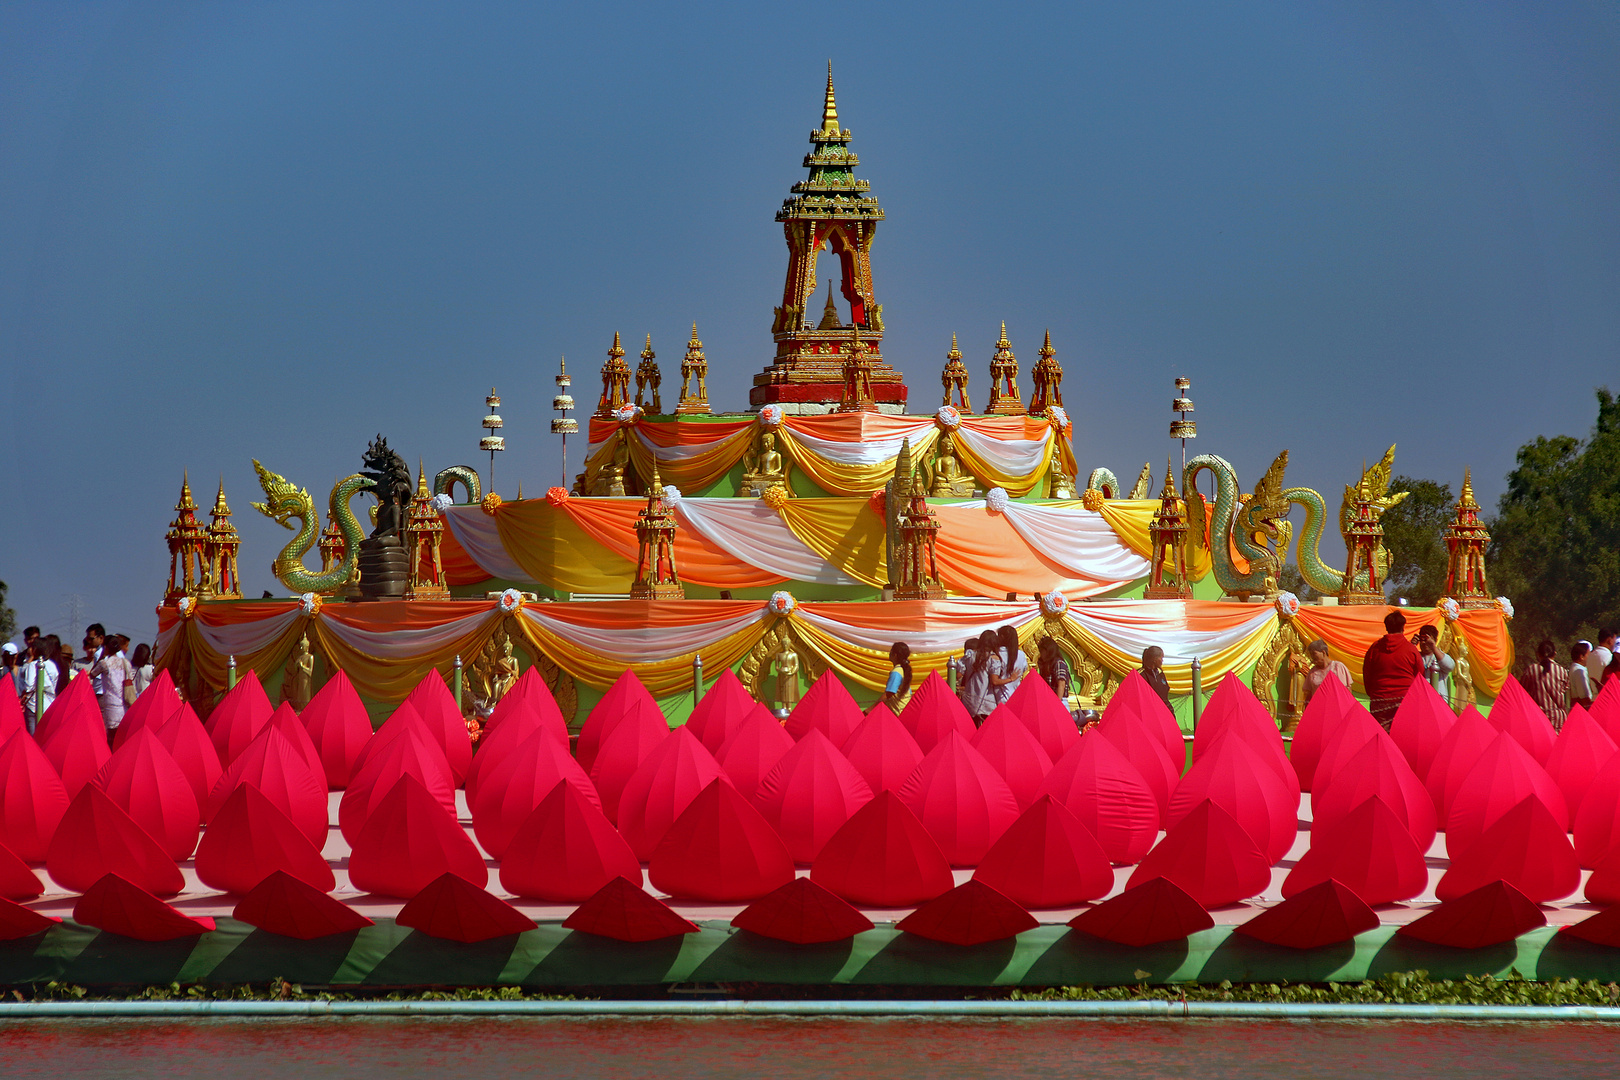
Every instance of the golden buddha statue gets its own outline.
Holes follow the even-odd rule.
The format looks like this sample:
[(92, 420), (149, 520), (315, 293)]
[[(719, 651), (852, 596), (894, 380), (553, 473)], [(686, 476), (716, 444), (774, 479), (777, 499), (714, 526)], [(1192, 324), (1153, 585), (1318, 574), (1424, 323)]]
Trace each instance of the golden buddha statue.
[(774, 656), (773, 661), (776, 682), (775, 689), (775, 700), (781, 710), (791, 711), (798, 703), (800, 696), (799, 678), (800, 660), (790, 643), (784, 640), (782, 647)]
[(1054, 454), (1049, 467), (1047, 483), (1049, 498), (1071, 500), (1076, 497), (1074, 478), (1062, 467), (1056, 454)]
[(495, 659), (490, 675), (489, 707), (492, 709), (505, 695), (517, 681), (519, 673), (512, 642), (509, 636), (503, 631), (500, 636), (501, 640), (500, 653)]
[(629, 450), (625, 435), (622, 431), (616, 434), (613, 452), (608, 462), (602, 465), (598, 471), (590, 493), (595, 496), (626, 496), (625, 480), (626, 470), (629, 464)]
[(932, 498), (963, 498), (972, 496), (976, 485), (976, 477), (963, 471), (954, 452), (954, 442), (950, 432), (943, 432), (936, 443), (929, 494)]
[(301, 712), (307, 705), (313, 693), (314, 669), (314, 657), (306, 633), (300, 639), (288, 661), (282, 685), (282, 699), (297, 712)]
[(791, 493), (788, 478), (789, 462), (776, 447), (776, 434), (770, 431), (763, 431), (759, 436), (757, 445), (751, 446), (744, 454), (742, 459), (743, 471), (742, 480), (736, 493), (739, 497), (760, 497), (768, 487), (780, 484)]

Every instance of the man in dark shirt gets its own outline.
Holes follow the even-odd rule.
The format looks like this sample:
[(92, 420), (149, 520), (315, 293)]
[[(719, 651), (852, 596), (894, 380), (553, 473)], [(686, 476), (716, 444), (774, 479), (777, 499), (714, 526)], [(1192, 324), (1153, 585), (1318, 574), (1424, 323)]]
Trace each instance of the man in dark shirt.
[(1151, 646), (1143, 650), (1141, 673), (1143, 677), (1166, 705), (1170, 708), (1170, 697), (1168, 680), (1162, 669), (1164, 653), (1160, 647)]
[(1387, 731), (1390, 727), (1396, 710), (1415, 679), (1421, 678), (1424, 672), (1423, 659), (1416, 647), (1404, 635), (1406, 620), (1404, 614), (1397, 610), (1389, 613), (1384, 620), (1386, 634), (1374, 642), (1364, 656), (1362, 681), (1369, 699), (1369, 709), (1374, 717)]

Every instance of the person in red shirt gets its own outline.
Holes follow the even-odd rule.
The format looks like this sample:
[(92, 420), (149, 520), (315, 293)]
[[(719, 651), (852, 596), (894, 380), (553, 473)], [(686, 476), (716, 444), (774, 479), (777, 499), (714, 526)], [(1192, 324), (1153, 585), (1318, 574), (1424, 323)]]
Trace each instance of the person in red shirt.
[(1363, 662), (1363, 684), (1369, 699), (1369, 709), (1374, 717), (1385, 729), (1389, 729), (1395, 712), (1415, 679), (1422, 678), (1424, 670), (1422, 657), (1417, 648), (1403, 636), (1407, 618), (1399, 610), (1388, 613), (1384, 620), (1386, 635), (1375, 641), (1365, 654)]

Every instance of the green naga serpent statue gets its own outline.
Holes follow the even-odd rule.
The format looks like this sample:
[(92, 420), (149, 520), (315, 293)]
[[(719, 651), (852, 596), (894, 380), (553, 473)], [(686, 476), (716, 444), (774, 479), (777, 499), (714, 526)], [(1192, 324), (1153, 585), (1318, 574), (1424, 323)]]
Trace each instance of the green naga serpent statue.
[(459, 465), (448, 467), (440, 471), (434, 476), (433, 491), (435, 495), (452, 493), (453, 485), (458, 482), (462, 484), (467, 496), (466, 502), (470, 504), (479, 503), (482, 497), (481, 485), (478, 473), (470, 466)]
[(338, 523), (345, 541), (344, 559), (340, 565), (325, 573), (312, 573), (302, 563), (303, 556), (315, 543), (320, 525), (313, 501), (307, 492), (253, 460), (253, 464), (267, 502), (251, 504), (256, 509), (291, 530), (290, 518), (299, 517), (302, 522), (295, 536), (279, 553), (272, 566), (273, 575), (294, 594), (312, 593), (331, 594), (358, 577), (358, 557), (365, 534), (348, 504), (354, 495), (373, 486), (372, 481), (357, 473), (341, 480), (333, 487), (329, 500), (329, 517)]
[[(1237, 475), (1231, 464), (1217, 455), (1200, 455), (1186, 462), (1183, 481), (1191, 521), (1205, 521), (1207, 501), (1195, 486), (1199, 472), (1211, 471), (1216, 481), (1216, 498), (1209, 536), (1212, 543), (1211, 559), (1214, 578), (1224, 592), (1246, 601), (1253, 595), (1269, 600), (1278, 596), (1278, 576), (1292, 537), (1292, 529), (1286, 518), (1288, 507), (1282, 487), (1289, 451), (1282, 451), (1256, 485), (1252, 496), (1239, 496)], [(1240, 573), (1232, 560), (1226, 539), (1251, 564), (1248, 573)], [(1207, 543), (1202, 528), (1191, 528), (1188, 542), (1196, 546)]]
[[(1325, 595), (1338, 595), (1344, 587), (1343, 574), (1325, 564), (1320, 558), (1319, 543), (1325, 527), (1327, 512), (1323, 496), (1311, 488), (1287, 488), (1281, 493), (1288, 502), (1306, 508), (1306, 522), (1300, 537), (1297, 559), (1300, 575), (1311, 588)], [(1344, 532), (1354, 515), (1361, 487), (1365, 488), (1376, 516), (1405, 499), (1409, 492), (1388, 492), (1392, 476), (1395, 445), (1391, 445), (1379, 462), (1364, 470), (1359, 484), (1346, 486), (1339, 517), (1340, 531)], [(1386, 577), (1390, 559), (1387, 550), (1380, 544), (1375, 557), (1380, 582)], [(1366, 574), (1363, 570), (1352, 585), (1366, 588)]]

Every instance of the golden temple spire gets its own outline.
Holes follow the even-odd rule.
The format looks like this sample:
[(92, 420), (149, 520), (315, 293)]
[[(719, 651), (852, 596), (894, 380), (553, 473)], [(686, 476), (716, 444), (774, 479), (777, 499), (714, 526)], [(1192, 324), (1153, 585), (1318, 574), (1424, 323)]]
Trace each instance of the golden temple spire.
[(195, 505), (189, 483), (189, 469), (183, 470), (183, 480), (182, 491), (179, 503), (176, 507), (175, 510), (195, 509)]
[(1478, 506), (1471, 483), (1471, 468), (1465, 468), (1465, 477), (1459, 498), (1459, 507), (1478, 510)]
[(1177, 498), (1177, 494), (1174, 482), (1173, 469), (1173, 460), (1167, 456), (1167, 470), (1165, 476), (1164, 485), (1161, 494), (1161, 500)]
[(416, 494), (420, 497), (426, 498), (429, 494), (426, 484), (425, 477), (425, 467), (422, 460), (419, 457), (419, 464), (418, 481)]
[(229, 518), (232, 513), (228, 505), (223, 488), (223, 478), (221, 475), (215, 504), (212, 513), (213, 518)]
[(958, 360), (963, 359), (958, 346), (957, 335), (953, 331), (951, 348), (947, 356), (947, 360), (954, 359)]
[(662, 498), (664, 491), (657, 463), (656, 456), (653, 462), (653, 474), (649, 493), (652, 498)]
[(839, 128), (837, 111), (830, 58), (828, 64), (828, 76), (825, 97), (822, 130), (830, 132), (839, 132)]
[(821, 320), (817, 327), (818, 330), (837, 329), (842, 325), (834, 299), (832, 279), (828, 279), (828, 289), (827, 300)]

